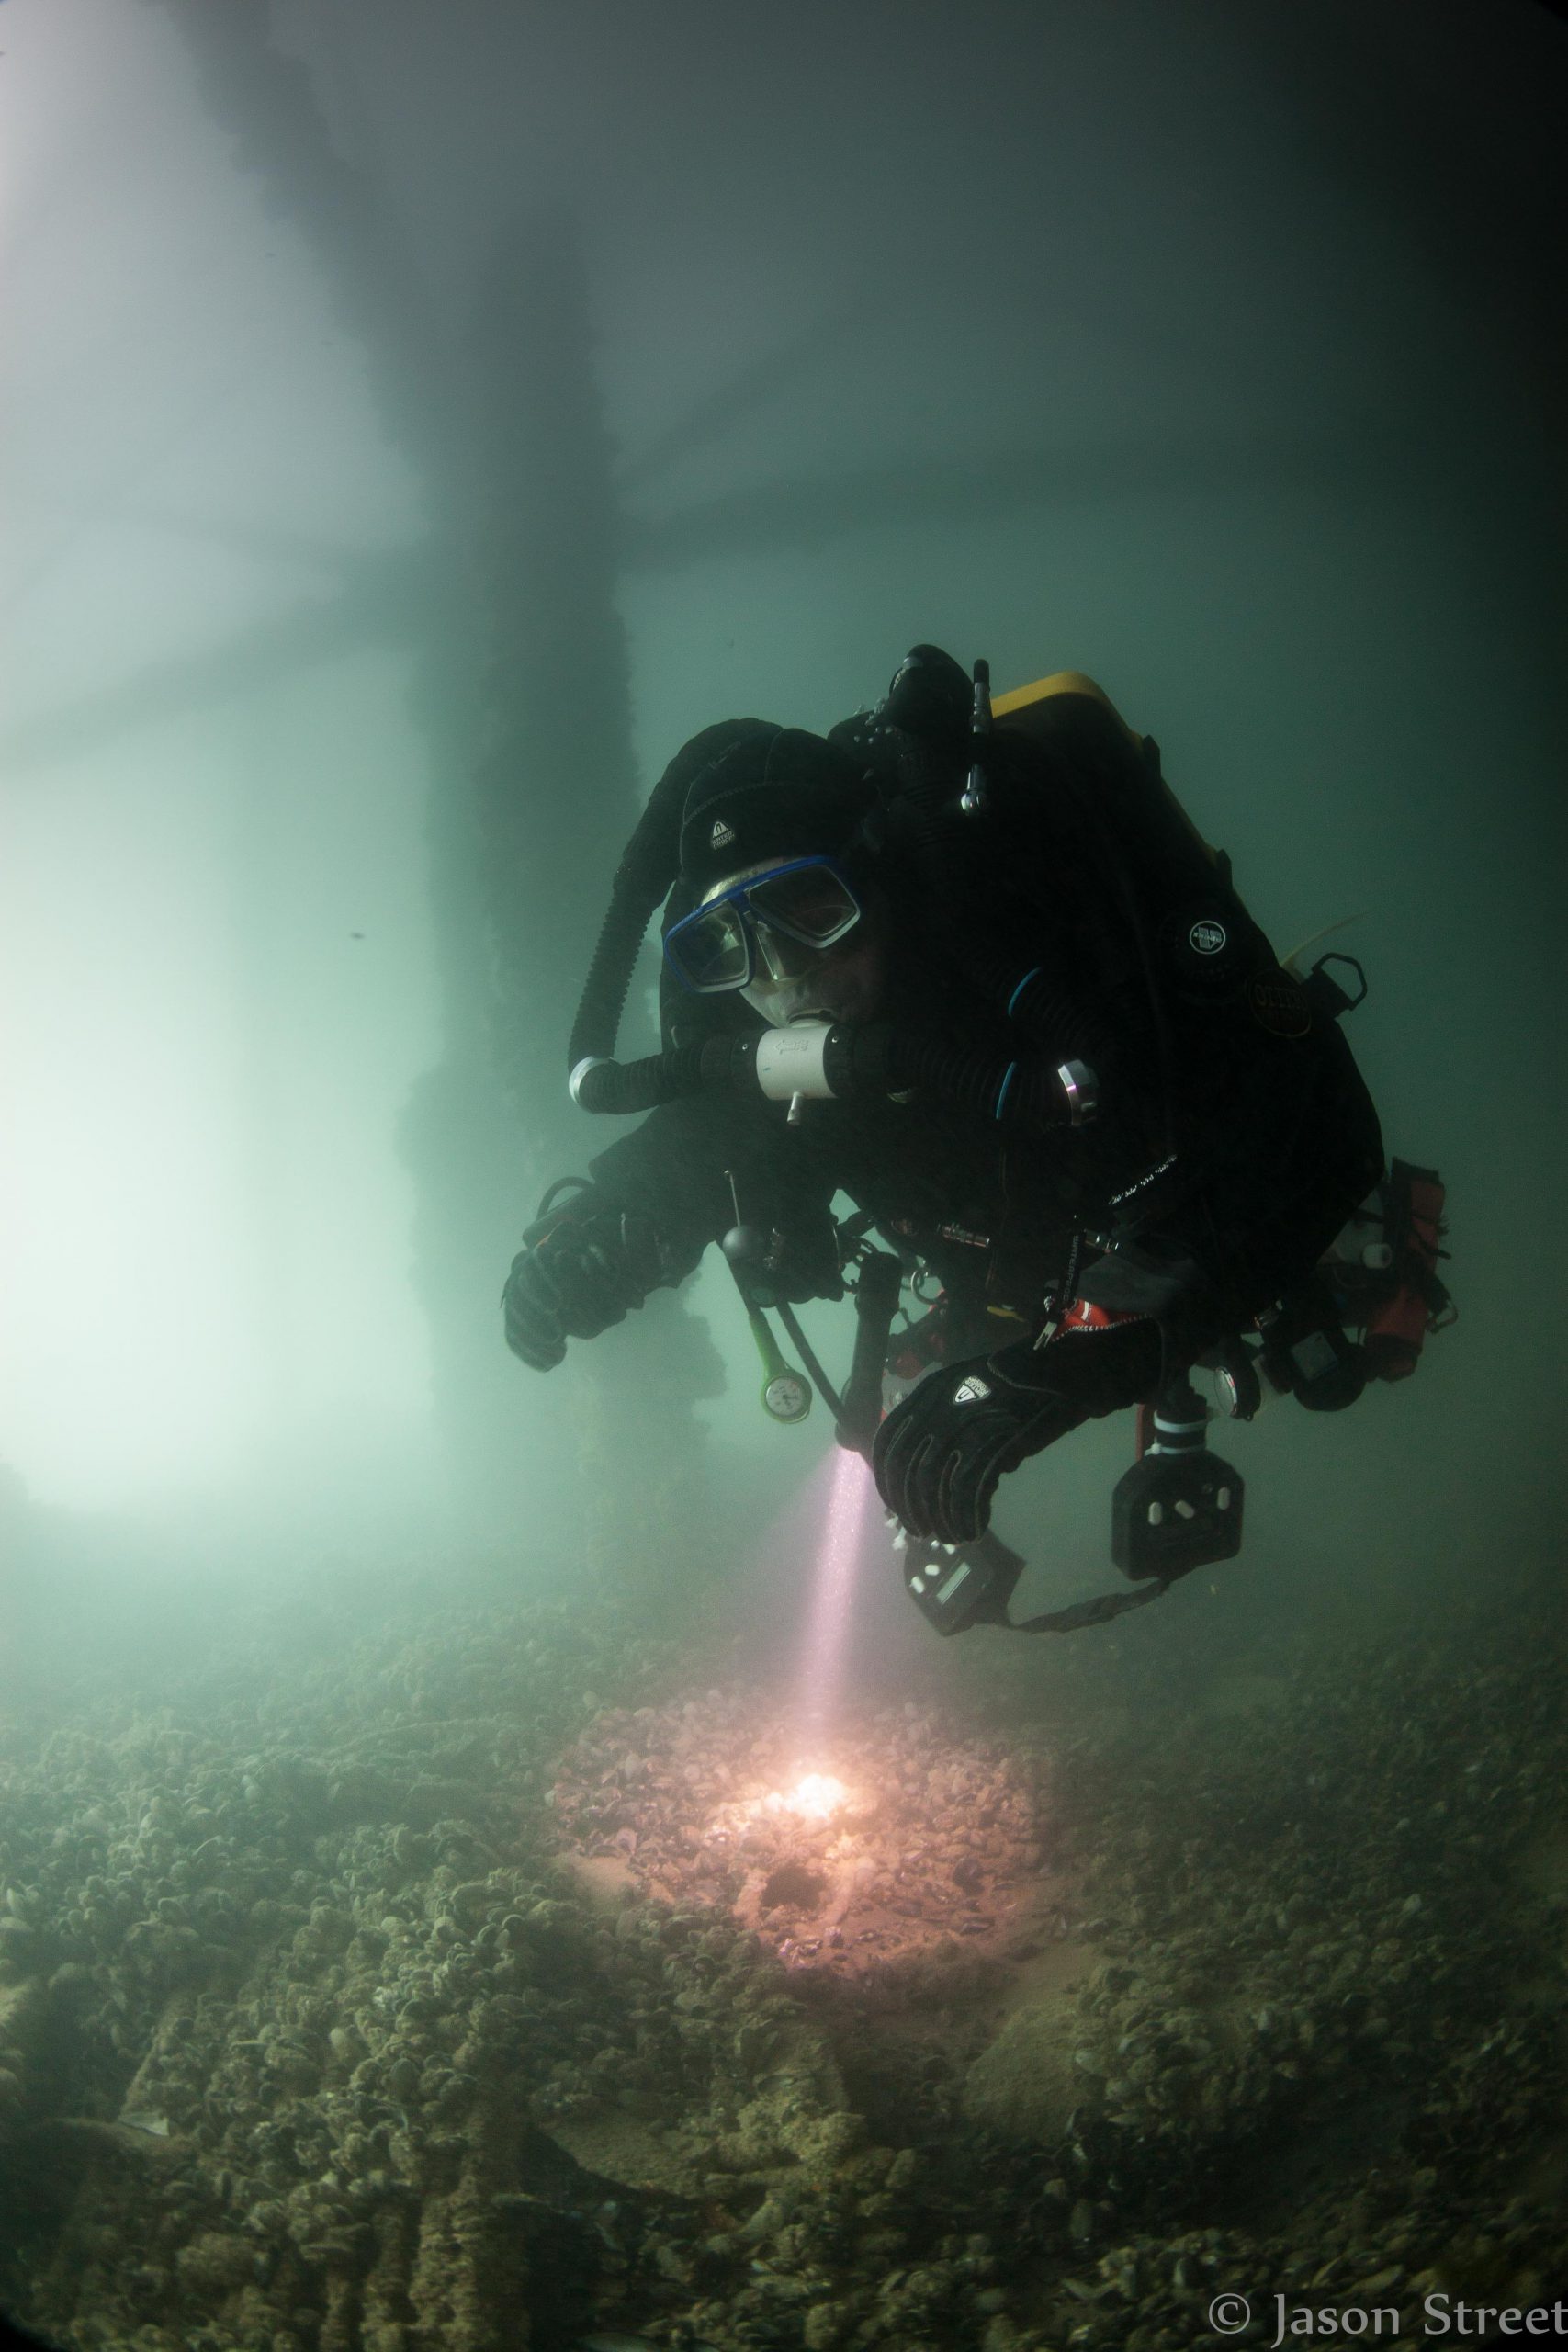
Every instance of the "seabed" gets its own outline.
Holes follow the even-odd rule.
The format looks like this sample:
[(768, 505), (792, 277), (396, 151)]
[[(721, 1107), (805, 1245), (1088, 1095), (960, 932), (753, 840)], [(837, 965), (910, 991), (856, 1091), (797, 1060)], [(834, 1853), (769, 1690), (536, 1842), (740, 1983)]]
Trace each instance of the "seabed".
[(1252, 2298), (1250, 2341), (1274, 2341), (1276, 2302), (1394, 2309), (1377, 2339), (1420, 2341), (1426, 2293), (1529, 2307), (1568, 2283), (1563, 2003), (1568, 1846), (1562, 1633), (1465, 1623), (1367, 1655), (1320, 1645), (1213, 1679), (1196, 1705), (1106, 1705), (1103, 1674), (1032, 1702), (1022, 1662), (871, 1704), (809, 1739), (784, 1697), (647, 1634), (603, 1603), (560, 1611), (487, 1591), (457, 1598), (367, 1588), (246, 1616), (149, 1677), (86, 1655), (0, 1725), (0, 2305), (49, 2343), (105, 2352), (604, 2352), (630, 2344), (744, 2352), (1005, 2352), (1236, 2343), (1207, 2317), (1218, 2294)]

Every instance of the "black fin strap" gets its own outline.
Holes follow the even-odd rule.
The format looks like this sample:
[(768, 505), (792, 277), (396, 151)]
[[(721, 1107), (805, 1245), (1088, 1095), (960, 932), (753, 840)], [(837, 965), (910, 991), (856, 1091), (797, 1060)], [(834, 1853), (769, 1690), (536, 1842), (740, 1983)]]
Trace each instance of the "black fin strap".
[(1153, 1581), (1135, 1590), (1110, 1592), (1055, 1611), (1044, 1612), (1020, 1623), (1005, 1615), (998, 1621), (1008, 1630), (1022, 1633), (1051, 1633), (1065, 1634), (1108, 1622), (1162, 1597), (1168, 1589), (1168, 1579)]
[(1024, 1621), (1015, 1621), (1010, 1613), (1010, 1600), (1026, 1565), (1023, 1559), (987, 1530), (974, 1545), (956, 1545), (957, 1556), (984, 1548), (1002, 1573), (987, 1606), (976, 1611), (971, 1622), (1021, 1634), (1065, 1634), (1105, 1623), (1161, 1597), (1173, 1578), (1152, 1579), (1134, 1590), (1116, 1590), (1055, 1611), (1039, 1613)]

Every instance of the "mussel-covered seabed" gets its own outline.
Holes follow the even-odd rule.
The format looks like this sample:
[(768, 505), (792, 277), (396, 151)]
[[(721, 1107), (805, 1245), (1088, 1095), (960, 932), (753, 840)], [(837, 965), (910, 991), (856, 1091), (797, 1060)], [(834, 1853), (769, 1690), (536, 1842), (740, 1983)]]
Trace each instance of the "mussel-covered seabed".
[(540, 1606), (479, 1589), (317, 1585), (136, 1673), (100, 1651), (6, 1705), (0, 1822), (0, 2302), (49, 2342), (150, 2352), (502, 2352), (525, 2346), (897, 2347), (1191, 2346), (1219, 2290), (1249, 2293), (1271, 2341), (1274, 2297), (1399, 2306), (1414, 2333), (1428, 2289), (1526, 2306), (1564, 2287), (1563, 1931), (1568, 1889), (1562, 1634), (1487, 1622), (1406, 1630), (1373, 1652), (1315, 1640), (1216, 1674), (1175, 1703), (1160, 1680), (1160, 1645), (973, 1645), (886, 1687), (812, 1750), (781, 1701), (719, 1656), (645, 1634), (604, 1601)]

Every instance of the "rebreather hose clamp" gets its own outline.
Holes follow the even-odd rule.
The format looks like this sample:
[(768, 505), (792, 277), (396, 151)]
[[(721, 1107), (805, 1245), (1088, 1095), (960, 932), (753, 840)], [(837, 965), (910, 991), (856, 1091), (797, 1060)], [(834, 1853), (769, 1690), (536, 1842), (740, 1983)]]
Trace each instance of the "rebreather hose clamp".
[(574, 1105), (581, 1107), (581, 1088), (590, 1073), (597, 1068), (610, 1066), (610, 1057), (589, 1056), (579, 1061), (571, 1070), (569, 1080), (569, 1091)]

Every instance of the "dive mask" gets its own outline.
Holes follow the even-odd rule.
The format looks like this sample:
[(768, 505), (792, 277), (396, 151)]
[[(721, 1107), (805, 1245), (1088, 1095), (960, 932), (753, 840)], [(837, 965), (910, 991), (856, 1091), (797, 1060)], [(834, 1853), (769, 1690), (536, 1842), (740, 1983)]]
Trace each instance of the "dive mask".
[(837, 861), (819, 855), (757, 867), (710, 892), (699, 907), (673, 925), (663, 938), (663, 953), (682, 985), (696, 994), (735, 991), (761, 982), (799, 979), (809, 970), (813, 957), (838, 944), (863, 918), (862, 903)]

